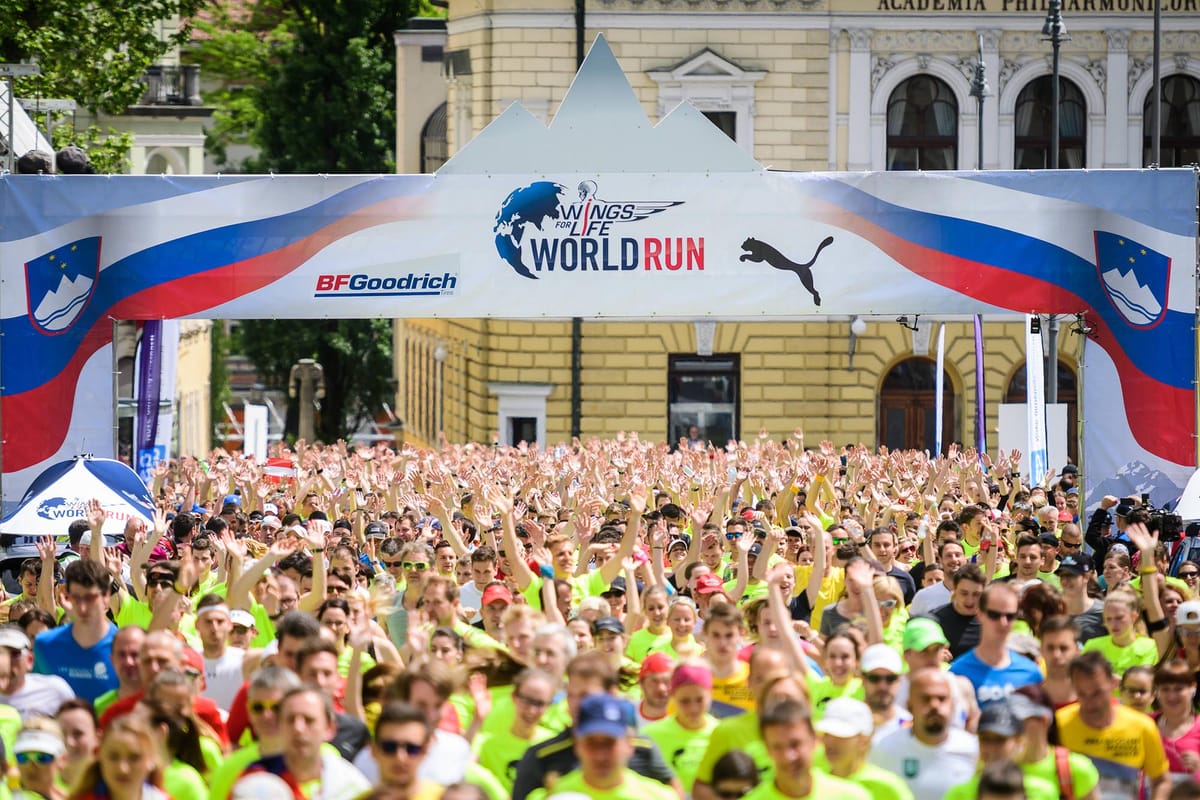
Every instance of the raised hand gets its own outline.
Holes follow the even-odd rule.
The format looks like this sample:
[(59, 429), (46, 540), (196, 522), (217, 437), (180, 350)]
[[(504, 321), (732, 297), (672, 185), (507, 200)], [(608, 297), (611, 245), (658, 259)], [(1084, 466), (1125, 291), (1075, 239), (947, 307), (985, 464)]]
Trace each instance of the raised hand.
[(90, 529), (94, 532), (100, 530), (107, 518), (107, 515), (98, 499), (93, 499), (88, 502), (86, 519)]
[(57, 556), (57, 547), (53, 536), (42, 536), (37, 538), (36, 545), (38, 553), (44, 565), (49, 566), (54, 562)]

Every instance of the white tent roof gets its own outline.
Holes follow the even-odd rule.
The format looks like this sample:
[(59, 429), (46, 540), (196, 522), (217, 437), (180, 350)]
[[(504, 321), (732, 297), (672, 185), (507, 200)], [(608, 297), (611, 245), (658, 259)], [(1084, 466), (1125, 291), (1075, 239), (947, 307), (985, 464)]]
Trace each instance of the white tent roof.
[(69, 524), (74, 520), (86, 518), (88, 504), (93, 498), (99, 500), (107, 515), (102, 531), (105, 536), (122, 535), (128, 519), (139, 516), (148, 522), (152, 520), (154, 506), (150, 493), (135, 472), (119, 461), (82, 456), (51, 466), (35, 479), (15, 511), (0, 522), (0, 533), (18, 535), (66, 535)]

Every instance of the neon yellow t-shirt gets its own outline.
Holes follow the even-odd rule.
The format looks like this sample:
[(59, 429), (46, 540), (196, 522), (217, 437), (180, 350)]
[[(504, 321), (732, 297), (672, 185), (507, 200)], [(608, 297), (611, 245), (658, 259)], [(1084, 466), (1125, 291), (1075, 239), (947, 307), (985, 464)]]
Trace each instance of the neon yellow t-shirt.
[(672, 635), (669, 627), (659, 634), (653, 633), (648, 627), (644, 627), (631, 634), (625, 652), (627, 657), (640, 664), (650, 653), (664, 650), (670, 646), (672, 639)]
[(779, 791), (774, 784), (774, 779), (763, 778), (757, 787), (744, 797), (743, 800), (806, 800), (819, 798), (823, 800), (872, 800), (872, 796), (867, 789), (852, 782), (844, 780), (816, 771), (812, 771), (810, 792), (802, 798), (794, 798)]
[[(1058, 786), (1047, 782), (1035, 776), (1025, 773), (1023, 782), (1025, 791), (1026, 800), (1059, 800), (1060, 796)], [(975, 800), (978, 794), (979, 778), (977, 774), (967, 782), (951, 788), (944, 796), (944, 800)]]
[(642, 734), (654, 741), (667, 764), (679, 778), (686, 793), (691, 793), (697, 770), (708, 746), (711, 734), (718, 724), (717, 720), (710, 716), (706, 718), (705, 723), (700, 729), (692, 730), (683, 727), (673, 715), (664, 719), (645, 725), (641, 730)]
[(475, 737), (471, 747), (480, 765), (491, 773), (504, 787), (507, 792), (511, 793), (515, 781), (517, 766), (528, 747), (552, 737), (554, 734), (544, 728), (537, 728), (529, 739), (518, 738), (511, 730), (502, 735), (482, 733)]
[(1111, 664), (1115, 675), (1120, 676), (1131, 667), (1139, 665), (1153, 667), (1158, 658), (1157, 645), (1153, 639), (1145, 636), (1138, 636), (1128, 646), (1120, 646), (1114, 643), (1110, 634), (1091, 639), (1084, 644), (1083, 652), (1100, 651)]
[[(810, 621), (810, 627), (815, 631), (820, 629), (821, 618), (825, 607), (837, 602), (844, 590), (844, 570), (836, 566), (822, 579), (817, 601), (813, 606)], [(799, 591), (806, 591), (812, 571), (812, 565), (804, 565), (795, 567), (795, 578), (796, 586)]]
[(164, 788), (173, 800), (208, 800), (208, 790), (202, 777), (198, 771), (190, 765), (174, 759), (163, 771)]
[(744, 714), (721, 720), (709, 735), (709, 742), (696, 772), (696, 779), (711, 784), (714, 764), (724, 755), (732, 750), (739, 749), (751, 756), (759, 770), (762, 781), (769, 781), (773, 775), (773, 764), (761, 739), (758, 726), (758, 715), (754, 710)]
[(869, 763), (865, 763), (859, 771), (844, 779), (860, 786), (867, 790), (873, 800), (913, 800), (913, 794), (907, 785), (898, 775)]
[(583, 795), (594, 800), (678, 800), (676, 793), (668, 786), (651, 779), (645, 778), (629, 769), (625, 769), (623, 782), (613, 789), (603, 790), (592, 787), (584, 782), (581, 771), (577, 770), (568, 773), (559, 779), (550, 790), (554, 795), (571, 794)]
[[(1088, 757), (1074, 752), (1068, 752), (1068, 768), (1072, 779), (1073, 793), (1075, 797), (1086, 797), (1096, 786), (1099, 780), (1099, 774), (1096, 767)], [(1047, 782), (1054, 786), (1059, 786), (1058, 767), (1054, 750), (1052, 748), (1044, 758), (1036, 762), (1018, 764), (1024, 773)]]
[(812, 701), (812, 710), (813, 721), (816, 722), (823, 718), (825, 706), (833, 699), (844, 697), (865, 701), (865, 693), (861, 678), (852, 677), (843, 686), (837, 686), (831, 677), (827, 675), (818, 677), (810, 670), (807, 674), (807, 680)]

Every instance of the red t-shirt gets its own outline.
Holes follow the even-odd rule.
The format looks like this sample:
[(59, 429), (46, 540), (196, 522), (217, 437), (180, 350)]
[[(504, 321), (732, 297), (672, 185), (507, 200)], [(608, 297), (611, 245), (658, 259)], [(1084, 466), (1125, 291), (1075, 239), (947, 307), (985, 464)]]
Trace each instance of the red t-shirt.
[[(229, 745), (228, 733), (225, 723), (221, 717), (220, 710), (213, 700), (204, 696), (198, 696), (193, 699), (193, 711), (198, 719), (202, 720), (211, 727), (218, 736), (223, 745)], [(104, 728), (114, 720), (133, 711), (138, 702), (142, 699), (144, 692), (139, 692), (134, 695), (117, 701), (107, 708), (100, 718), (100, 728)]]

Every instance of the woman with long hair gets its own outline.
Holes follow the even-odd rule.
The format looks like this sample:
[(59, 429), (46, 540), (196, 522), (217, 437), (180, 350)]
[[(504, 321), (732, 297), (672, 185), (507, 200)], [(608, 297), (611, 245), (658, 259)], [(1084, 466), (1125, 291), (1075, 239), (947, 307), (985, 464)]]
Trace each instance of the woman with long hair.
[[(512, 696), (515, 712), (511, 727), (502, 735), (482, 733), (475, 737), (472, 746), (480, 765), (492, 773), (508, 792), (512, 791), (515, 778), (515, 764), (529, 747), (553, 736), (553, 732), (540, 726), (541, 720), (553, 701), (556, 690), (554, 679), (548, 674), (535, 668), (527, 668), (515, 677)], [(488, 695), (484, 692), (478, 695), (477, 704)], [(486, 710), (480, 706), (480, 711), (485, 714)]]
[(96, 761), (84, 771), (78, 784), (70, 795), (70, 800), (171, 800), (162, 787), (162, 763), (156, 734), (145, 715), (129, 714), (113, 720), (103, 731)]
[(1154, 715), (1167, 757), (1170, 772), (1176, 781), (1188, 778), (1200, 778), (1200, 719), (1195, 712), (1196, 686), (1194, 673), (1187, 663), (1179, 659), (1162, 663), (1154, 672), (1154, 682), (1160, 711)]

